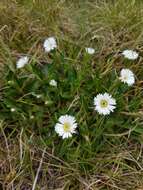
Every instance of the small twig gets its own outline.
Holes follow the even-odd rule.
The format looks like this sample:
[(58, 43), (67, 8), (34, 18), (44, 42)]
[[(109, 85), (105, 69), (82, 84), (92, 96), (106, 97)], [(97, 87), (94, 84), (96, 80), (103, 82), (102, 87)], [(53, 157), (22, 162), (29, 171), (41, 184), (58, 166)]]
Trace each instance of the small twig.
[(79, 96), (76, 96), (69, 106), (67, 112), (74, 106), (74, 102), (75, 104), (76, 102), (79, 98)]
[(134, 132), (134, 130), (136, 127), (137, 126), (133, 127), (133, 128), (128, 130), (128, 131), (118, 134), (105, 134), (106, 136), (115, 137), (121, 137), (127, 135), (128, 135), (128, 138), (133, 130)]
[(38, 179), (39, 173), (41, 169), (43, 161), (44, 156), (45, 154), (46, 148), (44, 148), (44, 150), (42, 154), (42, 158), (41, 158), (39, 166), (36, 174), (32, 188), (32, 190), (35, 190), (37, 181)]
[(143, 112), (141, 111), (137, 112), (131, 112), (133, 113), (129, 112), (131, 113), (127, 112), (120, 112), (121, 114), (129, 116), (142, 117), (143, 116)]
[(22, 162), (23, 154), (23, 149), (22, 140), (23, 128), (22, 129), (20, 135), (19, 143), (20, 149), (20, 162)]

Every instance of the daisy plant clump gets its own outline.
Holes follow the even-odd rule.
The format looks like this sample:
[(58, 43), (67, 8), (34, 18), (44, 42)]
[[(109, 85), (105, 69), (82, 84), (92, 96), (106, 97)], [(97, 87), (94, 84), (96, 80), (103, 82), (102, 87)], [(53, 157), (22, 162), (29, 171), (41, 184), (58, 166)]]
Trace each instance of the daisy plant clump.
[(125, 83), (129, 86), (132, 86), (135, 82), (135, 77), (133, 72), (129, 69), (122, 69), (120, 73), (120, 77), (118, 78), (122, 81), (121, 82)]
[(124, 50), (122, 53), (122, 55), (126, 58), (130, 60), (136, 60), (137, 59), (139, 55), (136, 51), (130, 50)]
[(27, 63), (28, 65), (29, 57), (27, 56), (23, 56), (20, 58), (19, 59), (16, 64), (17, 69), (23, 68)]
[(67, 138), (72, 137), (72, 134), (76, 133), (77, 124), (76, 121), (75, 117), (68, 115), (63, 115), (62, 117), (61, 115), (58, 121), (58, 123), (56, 123), (55, 128), (56, 133), (64, 139)]
[(112, 97), (110, 94), (106, 93), (102, 94), (98, 94), (95, 98), (94, 96), (94, 102), (95, 110), (101, 115), (108, 115), (112, 112), (113, 112), (116, 107), (116, 100), (113, 98)]
[(57, 43), (55, 38), (54, 37), (50, 37), (48, 38), (44, 41), (44, 42), (43, 46), (45, 50), (45, 52), (51, 52), (49, 51), (53, 50), (57, 48)]

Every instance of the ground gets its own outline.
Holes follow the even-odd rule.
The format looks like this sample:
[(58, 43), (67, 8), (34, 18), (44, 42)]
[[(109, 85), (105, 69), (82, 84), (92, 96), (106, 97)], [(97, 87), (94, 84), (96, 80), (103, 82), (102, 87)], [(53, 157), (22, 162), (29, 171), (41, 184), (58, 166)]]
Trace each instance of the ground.
[[(31, 190), (111, 190), (143, 190), (143, 114), (143, 61), (142, 57), (143, 53), (143, 0), (137, 0), (21, 0), (0, 0), (0, 7), (0, 99), (0, 189), (13, 190)], [(73, 115), (76, 119), (78, 126), (77, 133), (70, 138), (64, 140), (56, 134), (54, 127), (60, 116), (66, 114)], [(117, 106), (114, 112), (107, 116), (100, 115), (94, 109), (93, 98), (99, 93), (105, 92), (111, 93), (117, 102)], [(135, 73), (135, 84), (130, 87), (119, 80), (119, 76), (121, 68), (129, 68)], [(49, 53), (45, 52), (43, 47), (43, 43), (46, 38), (51, 36), (55, 37), (58, 45), (58, 49)], [(126, 49), (130, 49), (139, 52), (139, 57), (135, 60), (129, 60), (124, 58), (122, 52)], [(30, 62), (26, 67), (19, 69), (16, 68), (16, 63), (19, 58), (27, 54), (30, 58)], [(86, 54), (85, 47), (91, 47), (95, 49), (95, 53), (92, 55)], [(50, 86), (49, 81), (54, 78), (57, 82), (57, 87)], [(41, 98), (36, 98), (38, 94)], [(16, 111), (11, 111), (13, 107)]]

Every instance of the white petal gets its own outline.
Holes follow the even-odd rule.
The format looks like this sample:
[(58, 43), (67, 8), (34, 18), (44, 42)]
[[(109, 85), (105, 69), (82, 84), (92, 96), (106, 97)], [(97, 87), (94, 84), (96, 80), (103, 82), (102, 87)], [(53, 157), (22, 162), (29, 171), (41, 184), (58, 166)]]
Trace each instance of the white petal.
[(62, 125), (63, 124), (66, 122), (66, 117), (67, 115), (63, 116), (60, 116), (59, 121)]
[(63, 125), (58, 123), (55, 125), (55, 131), (60, 135), (58, 136), (63, 136), (64, 132), (63, 127)]

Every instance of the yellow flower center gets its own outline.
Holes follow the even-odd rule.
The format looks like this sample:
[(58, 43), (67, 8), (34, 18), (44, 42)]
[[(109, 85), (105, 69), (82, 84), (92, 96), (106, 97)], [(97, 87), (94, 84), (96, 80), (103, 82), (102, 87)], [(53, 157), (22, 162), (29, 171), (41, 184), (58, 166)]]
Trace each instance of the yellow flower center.
[(126, 80), (129, 78), (126, 76), (124, 76), (123, 79)]
[(102, 100), (100, 101), (100, 105), (102, 108), (106, 108), (108, 105), (108, 101), (106, 100)]
[(63, 128), (65, 132), (70, 132), (70, 124), (68, 123), (64, 123)]

